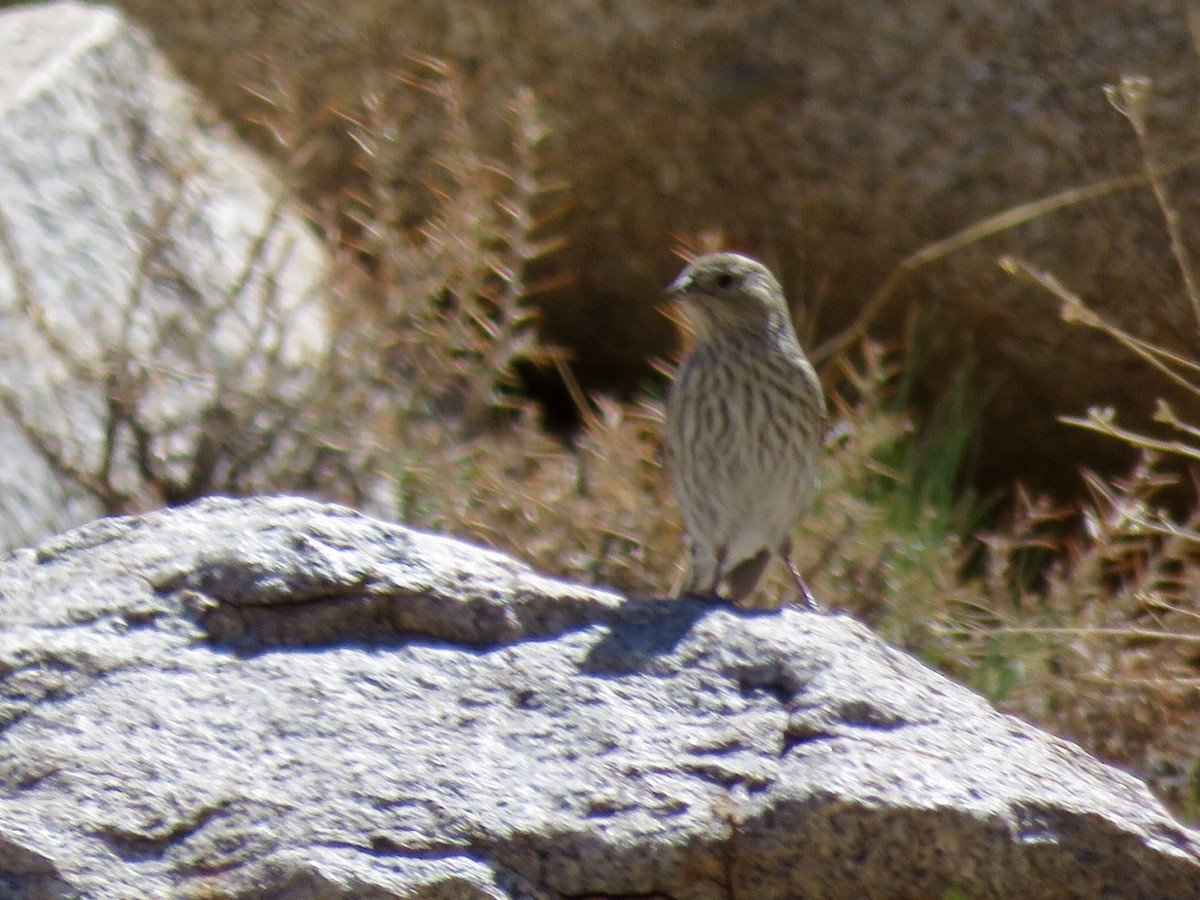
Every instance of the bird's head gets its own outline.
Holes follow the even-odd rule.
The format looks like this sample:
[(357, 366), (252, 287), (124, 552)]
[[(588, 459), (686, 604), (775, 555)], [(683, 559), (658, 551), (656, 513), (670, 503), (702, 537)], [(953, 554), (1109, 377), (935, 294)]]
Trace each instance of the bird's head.
[(789, 313), (779, 282), (764, 265), (748, 257), (734, 253), (724, 252), (701, 256), (689, 263), (666, 291), (667, 298), (682, 305), (699, 341), (747, 330), (792, 330)]

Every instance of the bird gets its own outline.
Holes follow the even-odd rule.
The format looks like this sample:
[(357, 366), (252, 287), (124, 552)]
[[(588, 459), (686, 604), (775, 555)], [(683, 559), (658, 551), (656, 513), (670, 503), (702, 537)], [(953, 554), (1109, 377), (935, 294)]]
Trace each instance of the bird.
[(667, 299), (680, 305), (696, 336), (691, 350), (677, 370), (667, 397), (665, 459), (684, 524), (687, 558), (679, 595), (721, 599), (740, 606), (752, 592), (774, 554), (784, 561), (806, 607), (820, 608), (791, 557), (793, 529), (809, 510), (815, 496), (827, 423), (826, 400), (817, 374), (800, 345), (780, 283), (764, 264), (736, 252), (707, 253), (689, 262), (667, 289)]

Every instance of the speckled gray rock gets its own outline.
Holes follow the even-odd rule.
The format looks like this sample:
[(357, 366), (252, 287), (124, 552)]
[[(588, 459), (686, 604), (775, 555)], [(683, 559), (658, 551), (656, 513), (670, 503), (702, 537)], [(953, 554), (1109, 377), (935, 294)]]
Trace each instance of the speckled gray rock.
[(978, 697), (882, 644), (852, 619), (799, 612), (751, 613), (691, 602), (640, 602), (542, 577), (499, 554), (299, 499), (209, 500), (141, 517), (103, 520), (12, 556), (0, 568), (0, 895), (13, 897), (555, 898), (566, 897), (941, 898), (951, 887), (972, 898), (1200, 897), (1200, 835), (1176, 823), (1138, 781), (990, 707)]
[[(202, 114), (190, 89), (171, 72), (145, 37), (109, 9), (68, 3), (5, 10), (0, 22), (0, 398), (0, 548), (29, 543), (115, 508), (75, 474), (91, 475), (139, 509), (163, 500), (148, 493), (136, 456), (146, 453), (164, 477), (186, 481), (217, 392), (238, 392), (285, 401), (297, 392), (303, 364), (327, 347), (329, 339), (318, 297), (326, 263), (320, 246), (297, 215), (280, 204), (282, 191), (254, 155)], [(146, 445), (126, 419), (135, 403)], [(279, 347), (278, 363), (266, 364), (267, 349)], [(130, 375), (121, 381), (108, 376), (123, 367)]]

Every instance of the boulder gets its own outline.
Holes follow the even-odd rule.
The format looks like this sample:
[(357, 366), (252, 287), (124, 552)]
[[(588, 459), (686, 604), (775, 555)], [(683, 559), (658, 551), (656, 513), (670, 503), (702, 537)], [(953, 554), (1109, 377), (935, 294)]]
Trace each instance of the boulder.
[(692, 898), (1193, 898), (1200, 895), (1200, 835), (1174, 820), (1139, 781), (1008, 715), (890, 646), (849, 618), (790, 609), (755, 613), (697, 601), (640, 601), (546, 578), (497, 553), (301, 499), (207, 499), (186, 507), (94, 522), (0, 562), (0, 894), (13, 898), (166, 896), (531, 898), (617, 896)]
[(259, 409), (290, 404), (303, 394), (307, 363), (327, 350), (330, 340), (320, 296), (326, 262), (322, 248), (261, 161), (199, 105), (193, 90), (177, 77), (144, 35), (111, 10), (70, 2), (10, 9), (0, 13), (0, 368), (0, 548), (26, 544), (113, 510), (129, 511), (176, 499), (171, 492), (206, 487), (201, 461), (208, 441), (219, 445), (236, 399), (255, 398)]

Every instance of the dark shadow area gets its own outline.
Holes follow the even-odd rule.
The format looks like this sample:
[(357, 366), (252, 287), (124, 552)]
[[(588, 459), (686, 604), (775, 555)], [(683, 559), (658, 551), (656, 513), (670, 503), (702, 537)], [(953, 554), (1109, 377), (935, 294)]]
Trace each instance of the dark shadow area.
[[(715, 609), (733, 609), (720, 600), (688, 598), (665, 600), (629, 600), (604, 620), (609, 632), (592, 646), (580, 670), (593, 675), (607, 676), (631, 674), (642, 670), (647, 662), (672, 651), (700, 619)], [(759, 611), (737, 610), (744, 615), (757, 615)]]

